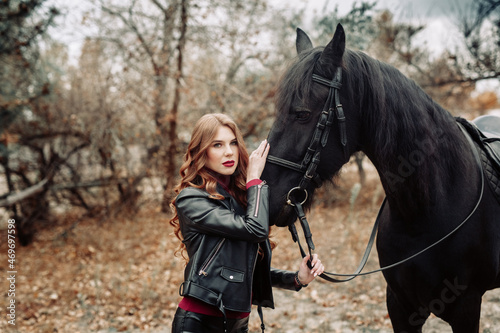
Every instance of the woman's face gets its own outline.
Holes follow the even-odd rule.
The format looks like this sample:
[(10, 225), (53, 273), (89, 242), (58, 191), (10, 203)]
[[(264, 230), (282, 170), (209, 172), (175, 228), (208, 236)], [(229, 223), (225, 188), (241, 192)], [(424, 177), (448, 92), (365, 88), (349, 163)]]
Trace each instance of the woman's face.
[(217, 130), (216, 134), (207, 151), (207, 158), (206, 167), (213, 171), (223, 175), (231, 175), (235, 172), (238, 165), (239, 155), (239, 149), (236, 137), (232, 130), (226, 126), (220, 126)]

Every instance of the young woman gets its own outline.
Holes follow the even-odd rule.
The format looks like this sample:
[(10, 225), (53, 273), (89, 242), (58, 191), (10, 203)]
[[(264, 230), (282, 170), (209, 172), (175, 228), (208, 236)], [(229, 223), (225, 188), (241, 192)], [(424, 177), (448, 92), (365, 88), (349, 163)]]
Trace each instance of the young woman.
[(307, 267), (308, 255), (301, 263), (297, 273), (270, 268), (272, 244), (269, 240), (268, 187), (260, 178), (270, 147), (265, 140), (249, 157), (240, 131), (237, 126), (226, 114), (206, 114), (196, 124), (180, 170), (181, 182), (176, 188), (177, 196), (172, 202), (175, 215), (170, 222), (177, 236), (181, 241), (180, 250), (187, 263), (184, 274), (184, 281), (180, 287), (181, 300), (172, 325), (172, 333), (187, 332), (248, 332), (248, 319), (252, 304), (258, 305), (260, 315), (262, 306), (274, 308), (272, 286), (299, 291), (325, 270), (316, 254), (312, 258), (312, 270)]

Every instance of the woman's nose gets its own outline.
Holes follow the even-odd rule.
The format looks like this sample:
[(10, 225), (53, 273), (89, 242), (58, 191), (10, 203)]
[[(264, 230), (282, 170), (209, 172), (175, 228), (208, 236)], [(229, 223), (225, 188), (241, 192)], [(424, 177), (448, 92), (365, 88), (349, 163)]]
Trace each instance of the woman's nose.
[(229, 156), (233, 154), (233, 151), (230, 145), (226, 145), (225, 148), (225, 154)]

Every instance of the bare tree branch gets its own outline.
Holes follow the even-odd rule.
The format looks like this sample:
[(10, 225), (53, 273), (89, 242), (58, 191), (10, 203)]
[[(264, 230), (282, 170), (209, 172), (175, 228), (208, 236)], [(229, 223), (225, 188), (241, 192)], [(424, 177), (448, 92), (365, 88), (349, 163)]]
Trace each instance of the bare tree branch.
[(462, 29), (463, 33), (466, 38), (470, 36), (473, 32), (481, 26), (484, 20), (492, 14), (500, 5), (500, 0), (480, 0), (475, 3), (476, 8), (477, 8), (476, 12), (476, 16), (471, 19), (471, 22), (464, 17), (462, 20)]
[[(123, 16), (121, 12), (115, 11), (103, 5), (101, 7), (103, 11), (107, 13), (120, 19), (126, 26), (130, 28), (132, 32), (133, 32), (140, 42), (140, 44), (143, 49), (147, 54), (153, 68), (157, 75), (160, 70), (160, 66), (156, 63), (155, 59), (154, 54), (149, 45), (142, 34), (132, 20), (127, 19)], [(133, 15), (132, 8), (133, 4), (129, 8), (129, 13), (132, 18)]]
[(47, 178), (44, 179), (36, 184), (17, 193), (9, 195), (0, 201), (0, 207), (5, 207), (10, 206), (19, 202), (35, 195), (43, 191), (48, 182)]
[[(254, 101), (255, 99), (254, 97), (247, 94), (238, 89), (237, 87), (225, 81), (221, 84), (225, 87), (230, 90), (237, 95), (249, 101)], [(213, 85), (218, 84), (218, 83), (205, 77), (203, 77), (194, 73), (192, 73), (187, 77), (190, 77), (199, 81)]]

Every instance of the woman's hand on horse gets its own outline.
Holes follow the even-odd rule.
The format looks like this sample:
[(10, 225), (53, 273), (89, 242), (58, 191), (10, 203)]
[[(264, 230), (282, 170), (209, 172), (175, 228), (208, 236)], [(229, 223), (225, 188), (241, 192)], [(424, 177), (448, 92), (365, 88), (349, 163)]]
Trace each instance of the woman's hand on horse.
[(308, 254), (303, 259), (300, 266), (298, 275), (299, 281), (303, 284), (308, 284), (314, 280), (317, 276), (322, 274), (325, 268), (319, 259), (317, 254), (313, 254), (313, 259), (312, 257), (311, 264), (312, 268), (310, 270), (307, 264), (311, 256)]
[(249, 158), (249, 162), (247, 172), (247, 182), (254, 179), (259, 179), (265, 166), (270, 147), (266, 140), (263, 140), (257, 149), (250, 154)]

